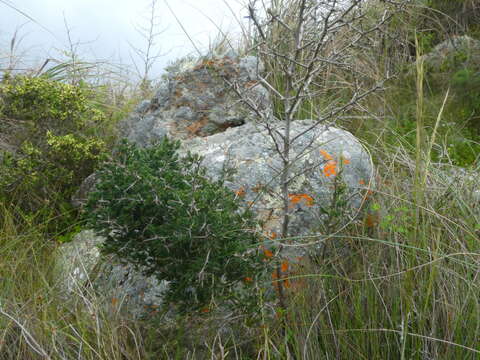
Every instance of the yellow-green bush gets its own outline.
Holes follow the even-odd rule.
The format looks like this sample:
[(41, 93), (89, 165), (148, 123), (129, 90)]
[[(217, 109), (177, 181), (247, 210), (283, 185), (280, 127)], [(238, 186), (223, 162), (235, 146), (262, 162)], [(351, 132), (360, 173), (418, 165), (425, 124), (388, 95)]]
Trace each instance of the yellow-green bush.
[(107, 118), (94, 101), (96, 95), (87, 85), (75, 86), (41, 77), (34, 78), (21, 75), (13, 77), (8, 77), (0, 83), (0, 119), (3, 124), (10, 124), (13, 131), (7, 126), (0, 128), (12, 151), (0, 155), (0, 201), (42, 221), (53, 218), (59, 219), (57, 215), (69, 213), (73, 214), (69, 203), (71, 197), (86, 176), (92, 173), (106, 152), (106, 146), (103, 140), (93, 137), (99, 127), (103, 127)]
[[(94, 94), (85, 86), (74, 86), (40, 77), (17, 76), (0, 83), (0, 117), (14, 121), (21, 122), (27, 131), (23, 132), (25, 139), (41, 141), (48, 129), (56, 134), (76, 133), (80, 131), (85, 131), (94, 126), (105, 121), (105, 116), (102, 111), (95, 107), (90, 100)], [(19, 141), (25, 140), (21, 138)]]
[(47, 132), (45, 147), (39, 147), (25, 142), (21, 148), (21, 157), (15, 157), (11, 154), (4, 154), (0, 167), (0, 171), (3, 175), (0, 179), (0, 194), (4, 201), (15, 204), (28, 213), (34, 212), (46, 206), (50, 208), (59, 210), (66, 207), (71, 197), (83, 180), (94, 171), (105, 155), (105, 143), (98, 139), (86, 139), (70, 134), (62, 136), (55, 136), (51, 132)]

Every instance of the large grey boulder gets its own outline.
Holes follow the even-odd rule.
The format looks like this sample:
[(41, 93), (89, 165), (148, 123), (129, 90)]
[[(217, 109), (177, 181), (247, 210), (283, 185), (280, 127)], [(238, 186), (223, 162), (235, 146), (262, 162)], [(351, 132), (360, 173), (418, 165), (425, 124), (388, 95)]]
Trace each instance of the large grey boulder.
[(423, 56), (426, 64), (432, 67), (433, 70), (442, 72), (449, 71), (454, 67), (468, 66), (469, 67), (478, 67), (480, 58), (480, 41), (472, 38), (466, 35), (461, 36), (454, 36), (438, 44), (427, 54)]
[[(355, 218), (364, 203), (366, 190), (373, 182), (373, 174), (374, 170), (370, 156), (362, 145), (351, 133), (337, 128), (325, 126), (315, 126), (314, 120), (302, 120), (291, 123), (291, 139), (298, 137), (291, 145), (291, 159), (289, 192), (290, 212), (290, 233), (292, 237), (312, 236), (316, 234), (320, 236), (334, 230), (331, 226), (333, 222), (340, 224)], [(240, 197), (254, 212), (263, 225), (262, 231), (273, 236), (280, 233), (283, 207), (280, 176), (283, 166), (282, 159), (274, 143), (281, 144), (281, 136), (285, 131), (285, 126), (280, 122), (268, 130), (260, 124), (249, 123), (243, 126), (228, 129), (224, 132), (204, 138), (196, 138), (182, 142), (183, 152), (189, 151), (201, 155), (208, 175), (215, 180), (230, 169), (233, 173), (225, 184)], [(333, 209), (340, 210), (342, 219), (332, 219)]]
[(62, 296), (66, 299), (70, 298), (74, 295), (79, 295), (84, 298), (86, 294), (93, 294), (97, 302), (104, 305), (107, 310), (121, 312), (135, 318), (139, 318), (150, 312), (155, 311), (162, 305), (163, 295), (168, 288), (168, 282), (159, 280), (153, 276), (143, 276), (141, 268), (137, 269), (129, 264), (124, 264), (114, 256), (102, 257), (99, 249), (105, 238), (96, 235), (92, 230), (83, 230), (74, 237), (72, 241), (61, 246), (56, 257), (56, 271)]
[(146, 146), (160, 139), (165, 135), (180, 139), (186, 139), (196, 136), (206, 136), (223, 131), (228, 128), (242, 125), (255, 120), (255, 113), (237, 98), (239, 93), (261, 109), (269, 109), (271, 104), (267, 92), (259, 83), (259, 75), (263, 68), (262, 64), (256, 57), (250, 56), (240, 58), (232, 56), (214, 57), (194, 61), (183, 61), (171, 66), (160, 85), (154, 97), (139, 104), (135, 111), (121, 124), (122, 133), (127, 139), (140, 145)]

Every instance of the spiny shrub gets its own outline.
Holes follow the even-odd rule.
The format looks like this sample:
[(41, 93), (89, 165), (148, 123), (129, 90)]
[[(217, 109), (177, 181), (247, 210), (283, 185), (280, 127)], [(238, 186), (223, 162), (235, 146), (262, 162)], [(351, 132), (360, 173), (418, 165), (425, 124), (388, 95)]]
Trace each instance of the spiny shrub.
[(232, 191), (225, 187), (222, 180), (214, 181), (209, 180), (198, 156), (190, 154), (180, 158), (177, 152), (181, 143), (164, 139), (158, 145), (143, 150), (124, 141), (119, 148), (114, 161), (106, 163), (98, 174), (99, 180), (86, 205), (87, 222), (99, 234), (106, 238), (102, 248), (104, 254), (114, 254), (142, 270), (145, 275), (154, 275), (160, 280), (170, 281), (169, 291), (166, 295), (166, 303), (176, 304), (180, 311), (207, 306), (216, 299), (229, 299), (235, 302), (235, 289), (242, 288), (242, 280), (249, 279), (244, 283), (250, 283), (261, 263), (255, 249), (257, 238), (251, 211), (242, 210)]

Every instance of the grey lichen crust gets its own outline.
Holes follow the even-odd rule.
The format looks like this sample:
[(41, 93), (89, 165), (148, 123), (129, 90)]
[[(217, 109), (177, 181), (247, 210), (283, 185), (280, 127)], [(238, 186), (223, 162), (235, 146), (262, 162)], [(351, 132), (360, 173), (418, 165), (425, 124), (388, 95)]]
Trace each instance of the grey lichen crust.
[(83, 296), (93, 290), (99, 303), (104, 305), (107, 310), (114, 311), (120, 311), (134, 318), (139, 318), (152, 311), (156, 311), (162, 304), (164, 294), (168, 287), (168, 282), (159, 280), (153, 276), (144, 276), (141, 269), (136, 269), (131, 265), (122, 263), (113, 256), (102, 258), (99, 249), (105, 238), (96, 235), (93, 230), (83, 230), (69, 243), (62, 245), (56, 258), (56, 271), (60, 282), (59, 287), (62, 295), (66, 300), (74, 294)]
[[(345, 201), (342, 223), (354, 218), (364, 204), (366, 189), (373, 184), (373, 167), (370, 156), (356, 138), (348, 132), (334, 127), (317, 126), (313, 120), (302, 120), (291, 123), (291, 138), (299, 137), (291, 144), (290, 193), (290, 225), (291, 235), (298, 237), (315, 234), (326, 234), (324, 224), (333, 201)], [(250, 123), (243, 126), (229, 129), (224, 132), (205, 138), (196, 138), (183, 142), (183, 149), (201, 155), (208, 174), (214, 180), (218, 179), (230, 169), (233, 174), (225, 184), (243, 200), (246, 206), (250, 206), (263, 224), (263, 230), (267, 233), (280, 233), (283, 209), (280, 176), (283, 164), (271, 134), (263, 125)], [(286, 129), (281, 122), (274, 127), (281, 135)], [(281, 143), (280, 135), (275, 136), (277, 143)]]
[(195, 63), (186, 64), (181, 63), (169, 69), (153, 98), (149, 101), (143, 101), (129, 117), (122, 123), (121, 128), (124, 136), (129, 140), (143, 146), (147, 146), (157, 141), (166, 135), (180, 139), (186, 139), (196, 136), (207, 136), (223, 131), (228, 128), (238, 126), (253, 121), (257, 114), (238, 99), (239, 93), (261, 110), (266, 110), (270, 108), (268, 93), (260, 84), (258, 80), (258, 75), (263, 69), (262, 65), (256, 57), (249, 56), (242, 58), (224, 56), (200, 60)]

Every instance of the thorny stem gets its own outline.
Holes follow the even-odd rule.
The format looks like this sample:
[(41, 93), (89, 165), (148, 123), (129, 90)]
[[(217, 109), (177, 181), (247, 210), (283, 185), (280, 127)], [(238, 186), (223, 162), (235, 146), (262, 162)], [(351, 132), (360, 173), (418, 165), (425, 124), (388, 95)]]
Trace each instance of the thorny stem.
[[(282, 119), (284, 123), (281, 130), (267, 123), (271, 118), (244, 94), (235, 84), (231, 84), (233, 89), (244, 103), (266, 122), (266, 127), (281, 160), (282, 167), (278, 172), (280, 176), (280, 192), (282, 200), (282, 212), (281, 235), (279, 247), (279, 255), (286, 244), (285, 240), (289, 238), (291, 217), (290, 200), (290, 187), (292, 179), (297, 175), (292, 173), (292, 165), (307, 151), (306, 147), (292, 159), (292, 145), (299, 138), (329, 120), (352, 108), (367, 96), (383, 86), (383, 81), (379, 81), (369, 89), (361, 91), (356, 83), (352, 96), (346, 104), (334, 107), (331, 103), (328, 109), (324, 109), (323, 115), (306, 128), (293, 136), (291, 132), (291, 124), (305, 99), (311, 98), (313, 86), (321, 72), (330, 66), (355, 71), (349, 65), (348, 51), (355, 47), (370, 34), (377, 31), (391, 18), (386, 12), (373, 26), (364, 30), (354, 24), (364, 18), (365, 13), (362, 9), (362, 0), (352, 0), (345, 8), (336, 0), (321, 2), (306, 0), (296, 0), (291, 3), (287, 2), (288, 9), (283, 1), (273, 1), (271, 9), (264, 9), (269, 19), (264, 23), (258, 16), (255, 9), (256, 0), (251, 0), (248, 7), (249, 16), (257, 32), (259, 39), (254, 49), (258, 54), (273, 61), (278, 68), (279, 74), (266, 74), (260, 82), (274, 98), (280, 101), (283, 109)], [(329, 49), (329, 39), (341, 30), (350, 32), (348, 41), (335, 49)], [(281, 266), (277, 266), (276, 270), (280, 307), (286, 310), (286, 296), (282, 287), (283, 276)], [(271, 75), (280, 75), (282, 85), (278, 86), (270, 80)], [(280, 31), (280, 37), (276, 37), (276, 30)], [(329, 6), (323, 9), (321, 4)]]

